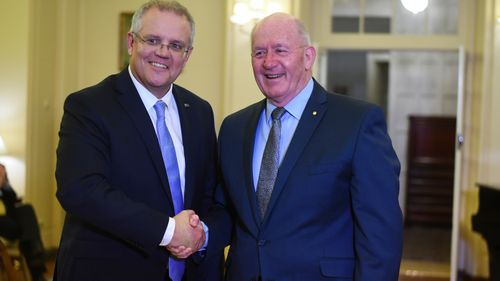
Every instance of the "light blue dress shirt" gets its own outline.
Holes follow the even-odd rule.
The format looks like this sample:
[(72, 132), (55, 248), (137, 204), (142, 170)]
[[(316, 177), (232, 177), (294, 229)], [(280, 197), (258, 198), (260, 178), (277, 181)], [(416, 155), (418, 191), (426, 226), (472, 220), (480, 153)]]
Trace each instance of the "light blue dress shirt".
[[(285, 106), (286, 112), (281, 119), (281, 134), (279, 150), (280, 165), (285, 155), (307, 103), (312, 93), (314, 85), (312, 78), (302, 91)], [(256, 130), (253, 158), (253, 177), (254, 189), (256, 189), (260, 171), (261, 163), (265, 147), (272, 124), (271, 112), (277, 107), (267, 100), (266, 107), (261, 113)]]

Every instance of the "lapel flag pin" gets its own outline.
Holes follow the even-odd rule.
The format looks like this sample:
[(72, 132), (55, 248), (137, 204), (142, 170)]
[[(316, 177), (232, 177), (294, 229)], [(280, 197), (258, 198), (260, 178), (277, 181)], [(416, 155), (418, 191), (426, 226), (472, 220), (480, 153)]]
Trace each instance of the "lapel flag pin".
[(190, 104), (186, 103), (184, 103), (184, 107), (187, 108), (191, 107), (190, 106)]

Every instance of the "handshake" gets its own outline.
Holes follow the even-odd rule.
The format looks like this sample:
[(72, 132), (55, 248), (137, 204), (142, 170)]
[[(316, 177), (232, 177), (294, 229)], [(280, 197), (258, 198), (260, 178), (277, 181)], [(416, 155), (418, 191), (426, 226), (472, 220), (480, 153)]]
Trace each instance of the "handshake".
[(174, 234), (170, 243), (166, 247), (171, 254), (177, 258), (184, 259), (196, 252), (204, 245), (206, 238), (203, 227), (198, 215), (192, 210), (183, 210), (174, 217), (175, 223), (175, 227)]

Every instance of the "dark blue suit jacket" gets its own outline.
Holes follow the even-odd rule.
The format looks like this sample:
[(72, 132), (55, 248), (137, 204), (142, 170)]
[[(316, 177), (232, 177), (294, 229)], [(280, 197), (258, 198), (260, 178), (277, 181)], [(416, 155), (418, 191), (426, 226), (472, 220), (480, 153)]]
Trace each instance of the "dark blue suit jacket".
[(346, 97), (327, 93), (316, 81), (314, 88), (279, 170), (267, 213), (263, 220), (259, 218), (252, 172), (252, 163), (255, 133), (259, 117), (265, 106), (265, 101), (261, 101), (227, 117), (222, 124), (219, 136), (220, 165), (223, 182), (219, 198), (220, 207), (207, 221), (210, 229), (209, 250), (216, 249), (229, 241), (231, 246), (227, 262), (227, 280), (249, 281), (254, 280), (308, 280), (396, 281), (398, 277), (402, 246), (402, 216), (398, 201), (400, 165), (386, 130), (386, 125), (382, 111), (376, 106)]
[[(60, 140), (57, 150), (57, 196), (62, 206), (67, 211), (57, 261), (57, 279), (67, 281), (90, 280), (94, 281), (127, 280), (163, 280), (167, 274), (168, 254), (165, 248), (159, 246), (168, 223), (168, 218), (174, 216), (173, 206), (166, 174), (154, 127), (126, 69), (119, 74), (110, 76), (98, 84), (70, 95), (66, 100), (59, 134)], [(179, 112), (186, 163), (185, 176), (185, 208), (194, 210), (201, 215), (205, 214), (212, 202), (216, 178), (216, 140), (212, 109), (208, 103), (182, 87), (173, 84), (173, 92)], [(187, 280), (220, 280), (221, 269), (218, 265), (222, 256), (220, 251), (215, 258), (198, 265), (190, 261), (187, 265)]]

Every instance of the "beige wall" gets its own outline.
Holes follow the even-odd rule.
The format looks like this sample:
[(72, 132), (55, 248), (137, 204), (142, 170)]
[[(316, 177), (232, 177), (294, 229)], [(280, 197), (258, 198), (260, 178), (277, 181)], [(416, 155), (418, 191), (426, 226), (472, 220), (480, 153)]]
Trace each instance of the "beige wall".
[(472, 230), (471, 216), (477, 213), (479, 206), (477, 182), (500, 184), (500, 176), (498, 172), (500, 168), (500, 130), (496, 122), (500, 117), (500, 85), (497, 78), (500, 73), (500, 24), (495, 23), (495, 17), (500, 16), (500, 0), (486, 0), (478, 2), (476, 13), (476, 31), (472, 38), (474, 43), (468, 56), (468, 60), (471, 64), (469, 70), (470, 74), (467, 82), (470, 92), (466, 99), (466, 106), (468, 110), (466, 114), (466, 142), (469, 149), (463, 160), (466, 167), (463, 174), (464, 181), (463, 190), (461, 233), (462, 265), (466, 271), (475, 275), (484, 276), (489, 276), (488, 253), (485, 241), (480, 234)]
[[(498, 124), (498, 120), (500, 120), (500, 110), (498, 110), (500, 103), (500, 82), (494, 74), (500, 72), (500, 23), (497, 23), (490, 28), (490, 44), (489, 49), (491, 53), (491, 60), (488, 66), (492, 72), (492, 76), (488, 76), (488, 83), (487, 87), (490, 89), (489, 93), (485, 98), (484, 108), (482, 121), (484, 125), (484, 133), (482, 136), (483, 153), (481, 153), (481, 157), (484, 168), (480, 170), (479, 181), (500, 184), (500, 132)], [(495, 8), (491, 9), (492, 14), (487, 17), (493, 22), (496, 17), (500, 17), (500, 1), (497, 0)]]
[(485, 277), (489, 276), (488, 259), (488, 254), (485, 241), (480, 234), (472, 230), (471, 217), (477, 213), (479, 205), (477, 182), (495, 181), (494, 177), (498, 176), (498, 165), (500, 165), (500, 159), (495, 159), (489, 156), (497, 154), (500, 147), (498, 140), (500, 131), (494, 122), (499, 118), (498, 111), (500, 107), (499, 95), (497, 83), (498, 71), (494, 66), (499, 60), (498, 27), (494, 19), (494, 7), (500, 5), (500, 0), (477, 1), (472, 10), (475, 14), (475, 21), (470, 23), (466, 47), (467, 51), (467, 72), (465, 84), (464, 117), (464, 133), (465, 139), (462, 160), (463, 165), (462, 174), (460, 224), (459, 268), (464, 270), (472, 275)]
[(0, 162), (6, 165), (12, 185), (20, 196), (25, 196), (25, 182), (26, 152), (25, 148), (26, 142), (27, 99), (28, 63), (28, 0), (5, 0), (0, 2), (0, 10), (4, 12), (0, 19), (0, 26), (5, 27), (0, 48), (0, 134), (3, 138), (8, 151), (8, 156), (0, 156)]

